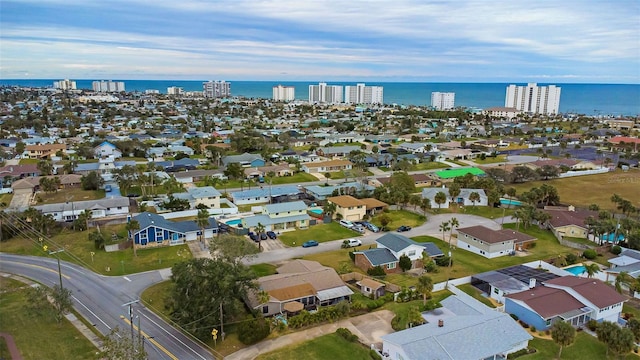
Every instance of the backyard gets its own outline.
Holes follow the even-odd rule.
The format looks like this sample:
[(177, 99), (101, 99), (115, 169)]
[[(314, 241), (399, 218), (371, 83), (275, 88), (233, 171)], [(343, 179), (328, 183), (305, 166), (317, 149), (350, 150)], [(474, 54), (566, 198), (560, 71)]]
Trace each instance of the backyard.
[(543, 184), (547, 184), (555, 187), (558, 191), (560, 202), (582, 207), (587, 207), (591, 204), (597, 204), (603, 209), (616, 210), (616, 205), (610, 199), (614, 192), (624, 198), (630, 200), (637, 199), (638, 189), (640, 186), (640, 171), (632, 170), (625, 172), (618, 170), (604, 174), (570, 177), (571, 178), (554, 179), (546, 181), (538, 181), (509, 185), (517, 190), (518, 195), (534, 187), (538, 187)]
[[(607, 356), (606, 346), (595, 337), (583, 332), (577, 332), (575, 342), (571, 345), (564, 347), (560, 359), (574, 359), (589, 360), (612, 359), (621, 359), (619, 357), (612, 355)], [(527, 355), (517, 358), (525, 360), (539, 360), (554, 359), (558, 356), (559, 346), (555, 344), (553, 340), (535, 337), (529, 343), (529, 347), (537, 350), (536, 354)], [(621, 358), (626, 359), (637, 359), (638, 355), (632, 353)]]
[(318, 179), (314, 176), (310, 174), (304, 172), (300, 172), (290, 176), (274, 177), (272, 183), (273, 185), (288, 184), (295, 184), (300, 183), (317, 181)]
[(382, 227), (380, 220), (381, 215), (383, 214), (387, 216), (391, 219), (390, 223), (387, 226), (387, 228), (394, 230), (400, 226), (403, 225), (414, 227), (421, 225), (425, 222), (424, 216), (416, 214), (412, 212), (405, 210), (399, 210), (395, 211), (391, 211), (380, 213), (373, 217), (370, 222), (374, 224), (379, 227)]
[(332, 360), (345, 358), (346, 353), (349, 359), (358, 360), (371, 360), (368, 347), (365, 346), (358, 342), (350, 342), (335, 333), (332, 333), (301, 343), (288, 346), (275, 351), (258, 356), (255, 360), (275, 360), (298, 359)]
[[(12, 279), (3, 279), (0, 283), (0, 332), (6, 332), (12, 335), (24, 359), (100, 359), (97, 349), (70, 323), (65, 319), (59, 324), (51, 312), (26, 311), (29, 300), (25, 284)], [(6, 351), (0, 354), (3, 358), (7, 355)]]
[(68, 203), (70, 208), (72, 206), (73, 202), (91, 200), (101, 199), (105, 197), (105, 190), (83, 190), (80, 188), (65, 188), (53, 193), (46, 193), (41, 191), (37, 193), (36, 198), (39, 205), (43, 204)]
[(448, 165), (438, 162), (423, 162), (421, 163), (412, 165), (409, 171), (420, 171), (438, 169), (450, 167)]
[(506, 159), (505, 155), (499, 155), (495, 157), (492, 157), (488, 156), (484, 159), (483, 159), (479, 157), (473, 159), (472, 161), (480, 165), (492, 164), (497, 163), (502, 163), (506, 161)]
[(360, 236), (360, 234), (354, 231), (342, 226), (336, 222), (330, 222), (332, 223), (321, 224), (309, 227), (308, 229), (299, 230), (283, 233), (278, 236), (279, 240), (284, 244), (291, 247), (294, 246), (300, 246), (304, 242), (308, 240), (315, 240), (319, 242), (324, 242), (341, 239)]

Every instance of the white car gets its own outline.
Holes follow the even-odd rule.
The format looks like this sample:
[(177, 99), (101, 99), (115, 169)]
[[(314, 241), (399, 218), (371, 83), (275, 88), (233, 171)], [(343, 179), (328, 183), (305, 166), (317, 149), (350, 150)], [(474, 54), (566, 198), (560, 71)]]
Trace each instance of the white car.
[(361, 240), (357, 239), (347, 239), (349, 247), (354, 247), (361, 246), (362, 244)]
[(339, 223), (340, 225), (345, 227), (348, 228), (352, 228), (354, 226), (353, 222), (346, 220), (340, 220)]

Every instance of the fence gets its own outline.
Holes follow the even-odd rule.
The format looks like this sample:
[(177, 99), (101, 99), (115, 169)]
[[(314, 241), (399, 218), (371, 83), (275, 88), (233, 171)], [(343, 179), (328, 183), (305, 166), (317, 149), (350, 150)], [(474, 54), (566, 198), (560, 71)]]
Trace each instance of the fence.
[(559, 178), (564, 178), (568, 177), (581, 176), (599, 174), (606, 173), (610, 171), (610, 169), (605, 167), (606, 168), (595, 169), (591, 170), (573, 171), (568, 171), (559, 175)]

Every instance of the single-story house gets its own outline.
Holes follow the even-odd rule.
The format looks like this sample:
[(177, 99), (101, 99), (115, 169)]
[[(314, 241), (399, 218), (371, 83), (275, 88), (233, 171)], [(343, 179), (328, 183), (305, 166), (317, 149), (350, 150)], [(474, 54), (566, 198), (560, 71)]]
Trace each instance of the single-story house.
[(587, 239), (588, 233), (588, 228), (586, 224), (587, 218), (591, 216), (597, 219), (598, 215), (598, 211), (582, 210), (577, 210), (572, 206), (564, 210), (558, 209), (544, 209), (551, 216), (547, 223), (549, 229), (551, 229), (555, 236), (559, 239), (566, 236), (570, 237)]
[(271, 171), (277, 177), (291, 176), (294, 174), (294, 170), (287, 164), (280, 164), (282, 165), (277, 165), (258, 167), (245, 168), (244, 173), (246, 178), (257, 178), (264, 177), (268, 176)]
[(210, 208), (220, 208), (220, 204), (221, 194), (218, 190), (213, 187), (209, 186), (203, 187), (193, 187), (187, 188), (186, 192), (173, 194), (175, 198), (189, 201), (191, 209), (195, 208), (199, 205), (204, 205)]
[(122, 152), (113, 144), (107, 141), (104, 141), (99, 145), (94, 148), (94, 153), (97, 159), (98, 158), (112, 157), (115, 159), (122, 157)]
[[(24, 193), (30, 193), (38, 191), (40, 186), (40, 181), (43, 177), (37, 176), (39, 177), (29, 177), (18, 180), (14, 182), (11, 186), (13, 192), (17, 194)], [(81, 180), (82, 176), (77, 174), (67, 174), (65, 175), (60, 175), (46, 176), (47, 178), (52, 179), (56, 178), (60, 180), (60, 188), (76, 188), (81, 186)]]
[(355, 282), (360, 288), (361, 293), (366, 296), (372, 297), (373, 299), (377, 299), (380, 297), (385, 295), (385, 284), (372, 279), (367, 277), (363, 277), (362, 280)]
[(118, 196), (94, 200), (78, 201), (74, 201), (36, 206), (34, 208), (45, 215), (51, 215), (55, 221), (60, 222), (74, 221), (78, 216), (86, 210), (91, 211), (91, 218), (95, 219), (114, 216), (125, 217), (129, 212), (129, 198)]
[(349, 195), (343, 195), (326, 198), (329, 203), (335, 204), (336, 210), (334, 214), (334, 218), (340, 218), (346, 220), (353, 221), (357, 221), (362, 220), (366, 213), (366, 204), (362, 201)]
[(355, 251), (355, 265), (365, 271), (376, 266), (380, 266), (384, 269), (386, 273), (397, 273), (403, 271), (398, 267), (399, 260), (402, 255), (408, 256), (412, 262), (412, 268), (419, 268), (423, 267), (423, 252), (432, 258), (439, 257), (444, 255), (440, 249), (434, 244), (430, 242), (424, 243), (418, 243), (404, 236), (397, 233), (387, 233), (376, 240), (377, 248), (360, 251)]
[[(277, 268), (277, 274), (270, 275), (258, 278), (257, 283), (258, 290), (248, 294), (246, 301), (250, 308), (260, 310), (264, 317), (281, 314), (294, 314), (304, 309), (312, 310), (322, 306), (334, 305), (342, 301), (349, 301), (353, 292), (342, 280), (333, 268), (326, 267), (315, 261), (303, 260), (294, 260)], [(268, 302), (262, 304), (258, 299), (258, 291), (264, 291), (270, 296)]]
[(326, 186), (312, 185), (304, 186), (304, 190), (306, 194), (316, 200), (326, 200), (327, 197), (331, 197), (336, 191), (341, 194), (352, 194), (350, 195), (360, 194), (368, 196), (373, 192), (375, 188), (369, 185), (365, 185), (359, 182), (350, 182), (346, 183), (337, 184)]
[(243, 227), (250, 230), (254, 230), (260, 224), (265, 227), (265, 231), (274, 231), (281, 232), (309, 228), (311, 218), (307, 212), (308, 206), (302, 201), (295, 201), (286, 203), (270, 204), (262, 206), (262, 213), (252, 216), (243, 218), (242, 223)]
[(528, 343), (533, 337), (507, 314), (488, 307), (461, 291), (456, 291), (456, 295), (452, 295), (441, 301), (441, 307), (422, 315), (428, 323), (382, 336), (382, 352), (386, 359), (420, 360), (427, 359), (455, 360), (464, 359), (507, 359), (508, 355), (528, 347)]
[(336, 146), (334, 147), (321, 147), (316, 150), (317, 155), (329, 158), (340, 157), (344, 157), (349, 155), (353, 151), (361, 151), (361, 146)]
[[(623, 248), (619, 256), (608, 260), (611, 265), (609, 268), (604, 270), (606, 277), (606, 281), (614, 281), (617, 276), (622, 272), (626, 273), (630, 276), (637, 279), (640, 275), (640, 251), (631, 249)], [(633, 296), (637, 297), (640, 295), (636, 292)]]
[(570, 275), (546, 281), (541, 285), (529, 290), (505, 296), (505, 311), (510, 314), (514, 314), (522, 321), (540, 330), (548, 330), (555, 321), (565, 321), (576, 327), (584, 326), (589, 320), (617, 322), (621, 314), (623, 305), (627, 298), (617, 293), (612, 287), (597, 279), (578, 277)]
[[(187, 241), (191, 241), (198, 240), (201, 234), (201, 229), (194, 220), (181, 221), (177, 222), (170, 221), (159, 215), (147, 212), (144, 212), (132, 218), (139, 222), (139, 230), (135, 231), (131, 236), (134, 240), (135, 246), (142, 247), (178, 245), (183, 244)], [(214, 217), (209, 217), (209, 224), (205, 229), (204, 238), (212, 238), (218, 231), (218, 225)]]
[[(509, 267), (476, 274), (471, 276), (471, 285), (483, 292), (489, 297), (504, 305), (504, 296), (511, 294), (518, 293), (530, 289), (543, 282), (560, 277), (560, 275), (546, 269), (536, 268), (523, 265), (517, 265)], [(566, 275), (570, 273), (563, 271)]]
[(37, 164), (26, 164), (24, 165), (7, 165), (0, 168), (0, 180), (2, 183), (3, 187), (7, 187), (12, 184), (13, 181), (27, 177), (35, 177), (40, 175), (40, 171), (37, 166)]
[[(457, 204), (465, 206), (488, 206), (488, 197), (483, 189), (461, 188), (460, 193), (454, 200)], [(445, 202), (439, 207), (448, 208), (450, 206), (451, 198), (448, 187), (442, 187), (422, 188), (422, 198), (426, 198), (430, 200), (432, 209), (440, 206), (435, 201), (436, 193), (442, 192), (445, 194), (446, 198)], [(470, 195), (475, 192), (479, 194), (479, 200), (474, 203), (470, 199)]]
[(257, 204), (273, 202), (272, 200), (278, 199), (278, 202), (284, 202), (287, 200), (298, 200), (301, 192), (300, 188), (292, 185), (278, 186), (268, 186), (267, 186), (245, 190), (230, 192), (229, 195), (233, 203), (237, 205), (242, 205)]
[(483, 256), (487, 258), (491, 258), (508, 255), (513, 253), (527, 243), (536, 240), (534, 237), (514, 230), (508, 229), (494, 230), (480, 225), (457, 229), (458, 234), (457, 243), (458, 248), (466, 250)]
[(301, 168), (303, 172), (310, 173), (318, 173), (323, 174), (329, 172), (335, 172), (347, 170), (351, 170), (353, 164), (348, 160), (330, 160), (328, 161), (320, 162), (306, 163), (302, 164)]
[(254, 154), (244, 153), (240, 155), (232, 155), (226, 156), (222, 158), (222, 163), (226, 166), (232, 163), (237, 163), (244, 167), (260, 167), (265, 166), (266, 162), (265, 161), (260, 154)]

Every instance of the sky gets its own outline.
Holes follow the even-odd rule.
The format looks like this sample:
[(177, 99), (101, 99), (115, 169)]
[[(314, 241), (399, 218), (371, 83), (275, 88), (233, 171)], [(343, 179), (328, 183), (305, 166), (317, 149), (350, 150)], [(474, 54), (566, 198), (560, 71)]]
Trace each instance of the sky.
[(2, 0), (0, 7), (0, 79), (114, 79), (346, 81), (477, 82), (640, 83), (640, 0), (511, 0), (445, 1), (417, 0), (246, 0)]

